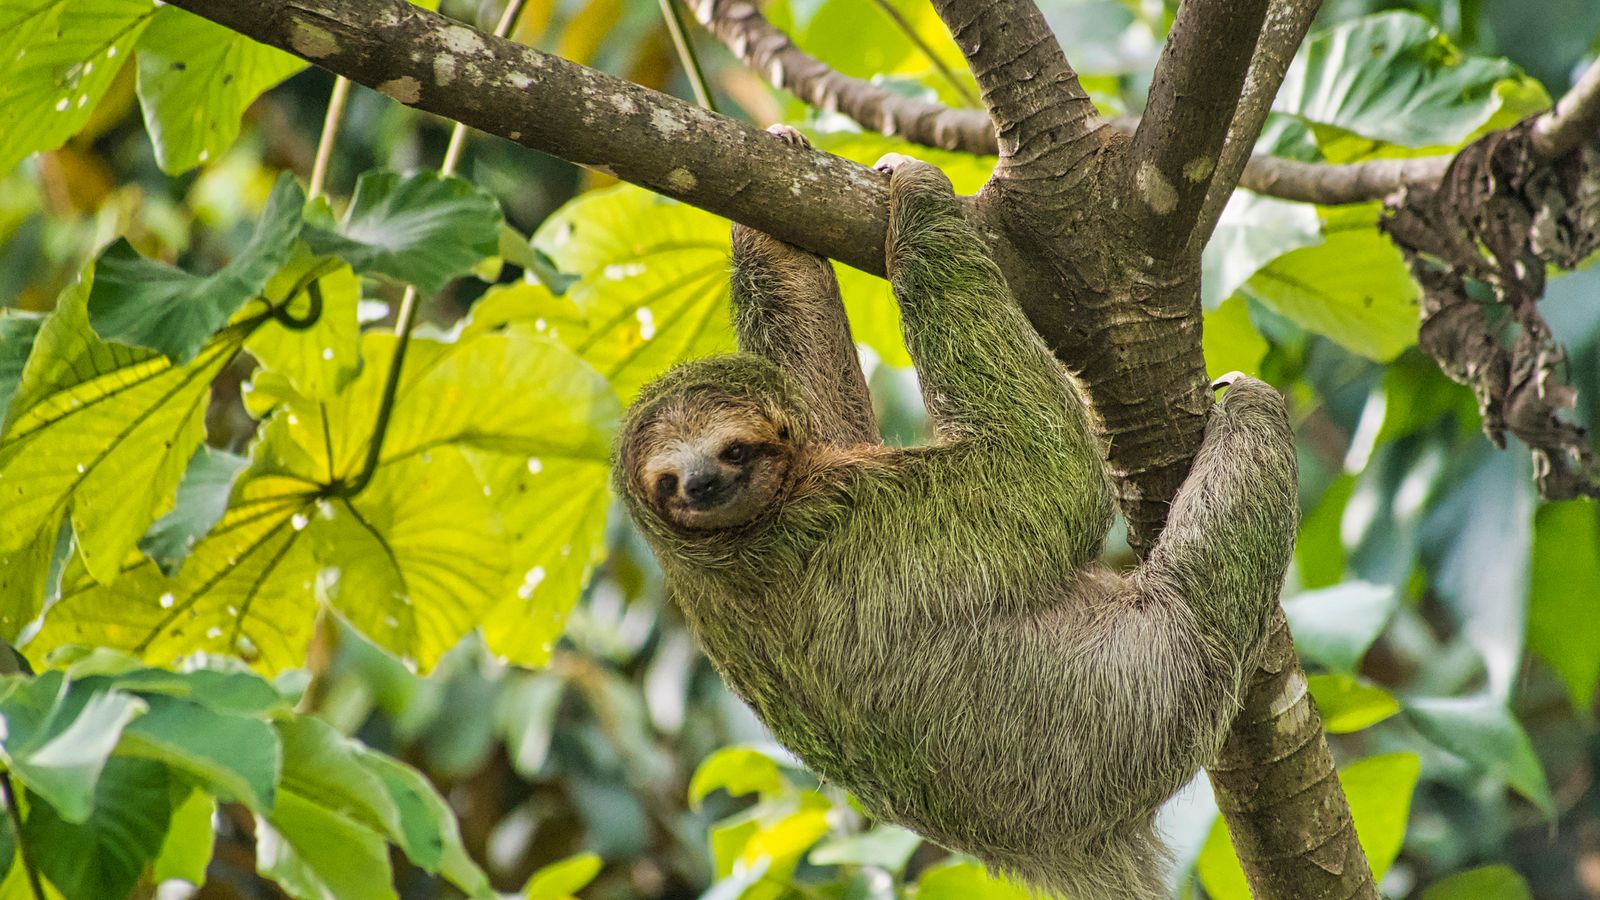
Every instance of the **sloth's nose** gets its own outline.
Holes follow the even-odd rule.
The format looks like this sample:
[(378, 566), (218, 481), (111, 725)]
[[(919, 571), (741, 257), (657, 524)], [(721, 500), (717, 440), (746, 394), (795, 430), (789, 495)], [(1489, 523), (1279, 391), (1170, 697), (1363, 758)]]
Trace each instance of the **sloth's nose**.
[(710, 499), (715, 493), (721, 481), (713, 471), (701, 469), (691, 471), (685, 475), (682, 487), (684, 495), (693, 502), (700, 503)]

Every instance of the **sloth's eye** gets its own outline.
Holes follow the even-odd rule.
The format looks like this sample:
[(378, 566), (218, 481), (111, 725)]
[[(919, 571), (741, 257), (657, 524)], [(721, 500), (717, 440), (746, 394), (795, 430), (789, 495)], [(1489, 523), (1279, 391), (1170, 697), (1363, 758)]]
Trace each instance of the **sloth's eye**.
[(659, 495), (669, 495), (676, 492), (678, 484), (678, 479), (676, 475), (669, 473), (659, 476), (656, 482), (656, 488)]
[(735, 443), (730, 445), (721, 452), (720, 459), (727, 463), (736, 465), (744, 462), (749, 457), (749, 449), (748, 445), (741, 443)]
[(779, 428), (778, 436), (780, 440), (788, 440), (790, 436), (790, 432), (788, 426), (783, 426)]

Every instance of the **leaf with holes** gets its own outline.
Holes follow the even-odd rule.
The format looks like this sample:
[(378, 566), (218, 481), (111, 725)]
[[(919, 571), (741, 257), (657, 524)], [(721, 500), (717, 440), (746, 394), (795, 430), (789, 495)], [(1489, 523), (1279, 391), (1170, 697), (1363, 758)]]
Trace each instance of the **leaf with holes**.
[(159, 10), (138, 44), (138, 95), (159, 166), (168, 174), (179, 174), (219, 156), (233, 144), (244, 112), (259, 95), (305, 67), (306, 62), (179, 9), (167, 6)]
[(204, 435), (204, 415), (213, 378), (238, 351), (244, 336), (243, 326), (225, 331), (188, 364), (180, 367), (159, 354), (101, 340), (90, 328), (85, 304), (92, 285), (87, 273), (76, 287), (68, 289), (41, 328), (0, 436), (0, 500), (7, 512), (0, 520), (0, 553), (17, 551), (55, 530), (63, 514), (70, 514), (79, 551), (92, 577), (105, 583), (113, 580), (128, 553), (151, 523), (169, 508), (188, 462)]

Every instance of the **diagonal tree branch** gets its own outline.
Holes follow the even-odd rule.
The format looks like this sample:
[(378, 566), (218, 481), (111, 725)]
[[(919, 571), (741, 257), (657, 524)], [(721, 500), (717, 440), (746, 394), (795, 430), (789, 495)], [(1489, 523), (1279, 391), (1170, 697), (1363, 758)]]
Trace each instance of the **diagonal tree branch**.
[(1585, 141), (1600, 138), (1600, 59), (1596, 59), (1568, 92), (1533, 126), (1532, 145), (1534, 152), (1547, 161), (1566, 155)]
[(1273, 0), (1253, 54), (1243, 92), (1229, 128), (1219, 161), (1202, 210), (1196, 235), (1202, 243), (1209, 238), (1222, 211), (1245, 169), (1273, 102), (1293, 59), (1321, 5), (1322, 0)]
[(994, 122), (999, 154), (996, 177), (1033, 193), (1059, 194), (1080, 184), (1088, 176), (1080, 163), (1100, 148), (1098, 132), (1107, 127), (1066, 58), (1051, 29), (1033, 0), (933, 0), (934, 6), (966, 58)]
[(1220, 155), (1234, 117), (1270, 0), (1187, 0), (1180, 5), (1171, 33), (1156, 68), (1145, 113), (1135, 134), (1132, 148), (1133, 184), (1150, 250), (1158, 258), (1172, 258), (1188, 246), (1218, 166)]
[(868, 272), (881, 274), (887, 221), (885, 180), (867, 168), (831, 155), (789, 145), (749, 125), (511, 41), (493, 37), (402, 0), (170, 0), (177, 6), (379, 91), (406, 105), (432, 112), (723, 215)]
[(771, 24), (751, 0), (689, 0), (698, 20), (752, 69), (814, 107), (845, 114), (864, 127), (929, 147), (991, 154), (998, 152), (993, 123), (983, 110), (958, 110), (917, 98), (896, 94), (870, 82), (844, 75), (797, 47), (788, 35)]

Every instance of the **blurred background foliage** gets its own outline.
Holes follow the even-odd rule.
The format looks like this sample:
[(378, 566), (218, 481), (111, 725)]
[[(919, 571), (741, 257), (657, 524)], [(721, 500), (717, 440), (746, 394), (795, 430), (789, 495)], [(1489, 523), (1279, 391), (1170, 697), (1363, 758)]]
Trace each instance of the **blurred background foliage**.
[[(1375, 229), (1376, 207), (1322, 208), (1239, 195), (1206, 256), (1207, 359), (1214, 370), (1256, 370), (1290, 396), (1301, 449), (1304, 522), (1285, 600), (1369, 855), (1390, 897), (1600, 897), (1600, 738), (1594, 721), (1600, 672), (1600, 515), (1592, 503), (1541, 504), (1524, 450), (1496, 451), (1481, 434), (1474, 399), (1415, 351), (1416, 293), (1396, 253)], [(839, 789), (819, 784), (773, 743), (697, 652), (640, 538), (616, 511), (586, 524), (597, 544), (564, 578), (552, 609), (572, 608), (543, 668), (515, 667), (474, 633), (426, 673), (336, 616), (320, 618), (303, 667), (311, 674), (297, 708), (424, 772), (451, 804), (465, 849), (498, 888), (537, 898), (970, 898), (1027, 896), (900, 830), (871, 823)], [(424, 334), (445, 341), (528, 327), (592, 365), (623, 402), (671, 361), (732, 346), (725, 318), (726, 222), (504, 141), (474, 136), (458, 173), (497, 200), (509, 227), (532, 239), (423, 298)], [(244, 108), (239, 136), (210, 147), (150, 139), (160, 123), (138, 82), (161, 46), (115, 71), (81, 126), (61, 147), (30, 156), (0, 176), (0, 298), (12, 312), (47, 312), (101, 249), (122, 236), (144, 257), (209, 272), (243, 252), (281, 171), (310, 172), (334, 79), (283, 61), (261, 68), (264, 94)], [(1331, 0), (1280, 98), (1264, 145), (1280, 155), (1337, 161), (1446, 151), (1544, 107), (1600, 49), (1600, 6), (1589, 0)], [(956, 79), (947, 78), (878, 5), (851, 0), (774, 0), (766, 13), (808, 50), (842, 71), (963, 105), (973, 92), (958, 52), (926, 3), (889, 0)], [(683, 97), (692, 96), (655, 4), (638, 0), (529, 0), (511, 34), (525, 43)], [(1043, 0), (1044, 10), (1102, 110), (1136, 114), (1176, 3), (1157, 0)], [(342, 209), (363, 172), (438, 167), (451, 125), (359, 88), (352, 93), (328, 172), (328, 193)], [(899, 145), (781, 95), (698, 31), (694, 33), (719, 109), (757, 121), (803, 123), (820, 147), (867, 163)], [(903, 444), (927, 435), (884, 283), (840, 269), (886, 433)], [(1247, 897), (1203, 778), (1163, 812), (1188, 896)], [(1570, 353), (1580, 421), (1592, 427), (1600, 413), (1600, 269), (1554, 279), (1544, 309)], [(278, 888), (256, 877), (253, 828), (227, 803), (215, 820), (216, 847), (200, 897), (271, 897)], [(256, 362), (241, 354), (217, 374), (205, 418), (210, 448), (244, 454), (256, 436), (260, 412), (240, 400)], [(360, 291), (361, 322), (387, 325), (402, 286), (368, 277)], [(947, 169), (961, 191), (981, 186), (989, 161), (911, 148)], [(402, 897), (450, 896), (455, 889), (403, 863), (394, 882)], [(444, 0), (441, 12), (489, 28), (500, 4)], [(559, 528), (536, 538), (569, 551)], [(1113, 539), (1107, 558), (1126, 565), (1128, 552)]]

